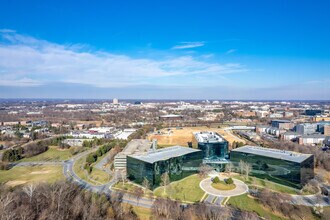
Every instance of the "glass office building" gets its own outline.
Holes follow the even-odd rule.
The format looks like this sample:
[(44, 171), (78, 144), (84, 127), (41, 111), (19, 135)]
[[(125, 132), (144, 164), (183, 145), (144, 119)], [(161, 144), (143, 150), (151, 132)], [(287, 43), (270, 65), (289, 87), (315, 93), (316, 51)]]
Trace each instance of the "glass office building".
[(252, 146), (244, 146), (239, 148), (233, 149), (230, 153), (230, 160), (235, 166), (238, 171), (240, 161), (246, 162), (250, 164), (252, 168), (250, 175), (265, 179), (285, 185), (296, 188), (302, 188), (308, 181), (314, 177), (314, 156), (310, 154), (303, 154), (294, 152), (260, 147)]
[(142, 155), (135, 155), (127, 156), (127, 175), (128, 179), (141, 185), (145, 177), (149, 182), (153, 189), (161, 184), (161, 177), (163, 173), (168, 172), (171, 181), (179, 180), (190, 175), (198, 172), (199, 168), (202, 163), (203, 154), (201, 150), (178, 146), (173, 147), (165, 148), (164, 149), (154, 150)]
[(203, 154), (203, 163), (207, 164), (215, 168), (216, 170), (221, 171), (224, 169), (224, 165), (228, 163), (227, 158), (228, 160), (228, 141), (226, 140), (216, 132), (204, 131), (201, 132), (195, 132), (194, 134), (195, 138), (198, 143), (198, 149), (202, 150)]

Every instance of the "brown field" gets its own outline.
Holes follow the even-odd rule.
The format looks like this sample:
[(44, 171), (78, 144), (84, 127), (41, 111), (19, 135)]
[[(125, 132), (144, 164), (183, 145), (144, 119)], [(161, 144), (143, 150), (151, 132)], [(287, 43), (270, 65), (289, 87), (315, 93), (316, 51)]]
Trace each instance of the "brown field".
[(245, 143), (245, 141), (231, 134), (230, 132), (220, 128), (197, 127), (183, 127), (182, 129), (172, 128), (171, 127), (171, 132), (169, 135), (168, 128), (160, 130), (162, 134), (149, 134), (148, 136), (148, 140), (157, 139), (159, 146), (162, 147), (168, 146), (175, 145), (187, 146), (187, 142), (194, 142), (193, 132), (204, 131), (212, 131), (217, 132), (225, 138), (230, 144), (235, 141), (237, 141)]

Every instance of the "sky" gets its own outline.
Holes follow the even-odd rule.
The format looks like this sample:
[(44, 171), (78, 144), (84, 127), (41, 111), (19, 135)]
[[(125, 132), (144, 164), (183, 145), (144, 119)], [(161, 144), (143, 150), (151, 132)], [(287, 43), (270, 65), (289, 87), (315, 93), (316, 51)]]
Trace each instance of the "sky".
[(34, 1), (0, 0), (0, 98), (47, 98), (110, 99), (115, 97), (121, 99), (202, 99), (309, 100), (330, 100), (330, 1), (284, 0), (274, 0), (188, 1), (169, 0), (149, 1), (83, 1)]

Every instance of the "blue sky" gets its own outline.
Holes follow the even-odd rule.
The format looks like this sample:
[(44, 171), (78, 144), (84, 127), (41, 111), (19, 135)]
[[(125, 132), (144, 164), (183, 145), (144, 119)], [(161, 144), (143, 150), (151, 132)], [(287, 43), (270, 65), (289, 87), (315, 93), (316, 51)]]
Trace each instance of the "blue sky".
[(275, 0), (261, 1), (119, 1), (27, 1), (1, 0), (0, 8), (0, 98), (114, 98), (207, 99), (330, 99), (330, 1), (285, 1)]

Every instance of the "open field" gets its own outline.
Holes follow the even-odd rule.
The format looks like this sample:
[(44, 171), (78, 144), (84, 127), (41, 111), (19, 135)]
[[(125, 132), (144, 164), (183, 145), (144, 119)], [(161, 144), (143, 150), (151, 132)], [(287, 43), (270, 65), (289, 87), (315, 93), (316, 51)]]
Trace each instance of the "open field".
[(164, 187), (159, 187), (154, 190), (154, 195), (157, 196), (164, 197), (168, 197), (172, 199), (189, 202), (196, 202), (200, 201), (205, 193), (199, 186), (199, 184), (202, 179), (196, 174), (187, 177), (181, 180), (173, 182), (166, 188), (166, 192), (164, 195)]
[[(89, 174), (87, 174), (87, 172), (83, 167), (85, 163), (87, 155), (83, 157), (82, 157), (75, 162), (73, 169), (76, 174), (81, 178), (86, 181), (94, 185), (100, 185), (105, 184), (110, 181), (111, 177), (110, 175), (105, 172), (94, 167), (93, 168), (91, 173)], [(96, 163), (103, 158), (101, 156)]]
[(194, 142), (194, 139), (193, 132), (204, 131), (212, 131), (217, 132), (221, 135), (230, 143), (235, 142), (233, 141), (243, 142), (245, 141), (231, 134), (231, 132), (220, 128), (197, 127), (184, 127), (181, 129), (171, 128), (171, 133), (168, 132), (168, 129), (163, 129), (161, 130), (162, 134), (150, 134), (148, 137), (149, 140), (156, 139), (158, 140), (158, 145), (159, 143), (160, 147), (177, 145), (186, 146), (187, 146), (187, 142)]
[(59, 180), (64, 180), (64, 176), (62, 172), (63, 168), (62, 166), (35, 166), (33, 167), (13, 167), (12, 169), (8, 170), (1, 170), (0, 173), (0, 183), (4, 183), (9, 186), (13, 186), (12, 187), (16, 186), (33, 182), (36, 183), (46, 182), (51, 183), (55, 182)]
[(45, 161), (61, 161), (66, 160), (72, 157), (72, 155), (69, 149), (59, 149), (59, 148), (55, 146), (51, 146), (47, 151), (38, 155), (28, 158), (24, 158), (19, 162), (26, 162)]
[(263, 188), (265, 188), (282, 193), (293, 194), (299, 194), (299, 190), (283, 185), (282, 185), (269, 181), (250, 176), (247, 181), (244, 176), (237, 174), (232, 177), (240, 180), (244, 182), (248, 185), (251, 186), (255, 186)]

